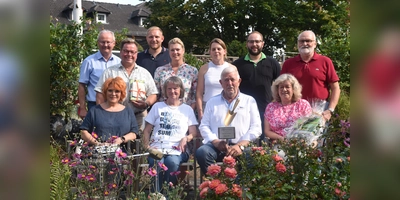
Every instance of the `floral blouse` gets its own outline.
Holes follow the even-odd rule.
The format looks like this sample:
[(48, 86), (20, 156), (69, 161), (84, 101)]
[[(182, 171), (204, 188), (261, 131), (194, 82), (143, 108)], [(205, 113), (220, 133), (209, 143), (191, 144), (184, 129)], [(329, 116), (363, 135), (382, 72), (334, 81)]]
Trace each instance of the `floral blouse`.
[(195, 102), (196, 89), (197, 85), (198, 70), (194, 67), (184, 63), (178, 69), (177, 74), (174, 72), (170, 64), (165, 65), (157, 68), (154, 74), (154, 79), (155, 83), (161, 97), (157, 100), (159, 101), (163, 101), (166, 99), (165, 96), (165, 92), (163, 86), (165, 82), (168, 78), (172, 76), (176, 76), (180, 78), (182, 80), (185, 91), (185, 92), (184, 96), (182, 100), (184, 104), (190, 105)]
[(270, 130), (284, 137), (289, 132), (290, 128), (295, 122), (295, 121), (304, 116), (308, 116), (312, 113), (312, 109), (308, 101), (304, 100), (305, 99), (301, 99), (296, 102), (288, 105), (283, 105), (279, 102), (272, 102), (268, 104), (265, 110), (264, 118), (267, 119), (270, 125)]

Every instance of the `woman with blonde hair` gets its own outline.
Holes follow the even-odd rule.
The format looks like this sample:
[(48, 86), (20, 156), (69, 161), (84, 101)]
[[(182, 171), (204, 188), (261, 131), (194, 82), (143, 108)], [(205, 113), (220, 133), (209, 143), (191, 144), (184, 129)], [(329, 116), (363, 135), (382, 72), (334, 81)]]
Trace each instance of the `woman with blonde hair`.
[(220, 83), (219, 84), (220, 77), (222, 70), (229, 66), (234, 66), (224, 60), (227, 58), (227, 48), (225, 44), (222, 40), (218, 38), (214, 38), (210, 43), (209, 52), (210, 52), (211, 60), (200, 68), (198, 76), (198, 82), (196, 90), (196, 105), (198, 116), (199, 121), (201, 121), (203, 114), (203, 110), (207, 101), (212, 97), (216, 95), (221, 93), (222, 87)]
[(302, 87), (294, 76), (290, 74), (281, 74), (273, 83), (271, 87), (273, 97), (274, 101), (268, 104), (265, 110), (264, 119), (264, 131), (266, 136), (272, 140), (283, 140), (286, 135), (289, 129), (299, 118), (310, 115), (312, 113), (312, 109), (308, 101), (301, 99), (301, 93)]
[(196, 105), (195, 103), (195, 99), (197, 83), (198, 70), (194, 67), (184, 62), (184, 58), (185, 48), (183, 43), (181, 39), (177, 38), (173, 38), (168, 42), (169, 54), (171, 59), (170, 63), (163, 66), (157, 68), (154, 74), (154, 80), (159, 93), (158, 101), (164, 101), (167, 97), (163, 87), (162, 87), (167, 79), (172, 76), (177, 76), (182, 80), (184, 87), (185, 92), (183, 98), (181, 98), (182, 102), (190, 106), (194, 109)]

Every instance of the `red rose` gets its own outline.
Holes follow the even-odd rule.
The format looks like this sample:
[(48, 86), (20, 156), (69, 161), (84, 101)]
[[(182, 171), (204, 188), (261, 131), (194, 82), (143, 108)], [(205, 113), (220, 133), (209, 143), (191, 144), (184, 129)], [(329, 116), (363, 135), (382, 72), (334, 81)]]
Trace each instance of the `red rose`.
[(233, 168), (226, 168), (224, 171), (225, 175), (228, 177), (233, 179), (236, 178), (237, 174), (237, 171)]
[(276, 167), (276, 171), (280, 173), (282, 173), (286, 172), (286, 168), (284, 164), (281, 163), (277, 163), (275, 169)]
[(341, 194), (341, 190), (339, 188), (335, 188), (335, 191), (334, 191), (337, 196), (340, 196)]
[(215, 193), (218, 195), (220, 195), (224, 193), (228, 190), (228, 186), (227, 188), (226, 184), (219, 184), (215, 189)]
[(209, 188), (212, 189), (214, 189), (222, 182), (218, 179), (214, 179), (216, 180), (212, 180), (209, 184)]
[(221, 167), (215, 164), (210, 165), (207, 169), (207, 174), (213, 176), (215, 176), (221, 172)]

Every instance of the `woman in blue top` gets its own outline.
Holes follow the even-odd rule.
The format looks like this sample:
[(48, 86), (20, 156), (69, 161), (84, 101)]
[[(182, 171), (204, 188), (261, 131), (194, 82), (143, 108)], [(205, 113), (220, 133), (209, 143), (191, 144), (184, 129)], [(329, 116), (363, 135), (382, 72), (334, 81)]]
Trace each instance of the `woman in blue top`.
[[(121, 104), (126, 96), (126, 84), (120, 76), (115, 78), (110, 78), (105, 81), (102, 87), (102, 93), (104, 96), (105, 102), (97, 105), (88, 111), (88, 113), (80, 127), (82, 139), (90, 145), (104, 145), (110, 142), (118, 145), (126, 143), (130, 140), (133, 140), (137, 138), (138, 126), (133, 110)], [(109, 140), (112, 136), (117, 136), (110, 140)]]

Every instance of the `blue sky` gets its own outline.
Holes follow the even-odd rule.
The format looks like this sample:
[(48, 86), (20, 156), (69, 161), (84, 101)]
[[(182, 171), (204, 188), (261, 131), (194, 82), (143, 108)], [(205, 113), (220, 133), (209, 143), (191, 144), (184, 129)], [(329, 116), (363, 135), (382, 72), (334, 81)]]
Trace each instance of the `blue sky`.
[[(114, 3), (127, 4), (136, 5), (144, 2), (145, 1), (133, 0), (93, 0), (96, 2), (101, 2)], [(84, 0), (87, 1), (93, 1), (91, 0)]]

